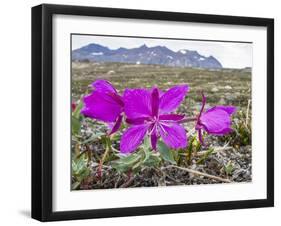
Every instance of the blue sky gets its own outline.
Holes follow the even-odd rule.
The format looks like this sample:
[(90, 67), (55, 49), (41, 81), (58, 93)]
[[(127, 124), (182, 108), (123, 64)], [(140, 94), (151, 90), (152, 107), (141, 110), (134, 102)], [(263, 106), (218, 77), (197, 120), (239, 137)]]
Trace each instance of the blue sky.
[(149, 47), (160, 45), (161, 46), (165, 46), (173, 51), (177, 51), (182, 49), (195, 50), (200, 54), (207, 57), (211, 55), (218, 59), (222, 63), (223, 67), (228, 68), (237, 68), (252, 67), (252, 44), (245, 43), (225, 42), (200, 41), (178, 40), (153, 39), (141, 38), (110, 37), (106, 36), (80, 35), (72, 35), (72, 50), (76, 49), (91, 43), (95, 43), (109, 47), (111, 49), (116, 49), (121, 47), (128, 48), (133, 48), (138, 47), (145, 44)]

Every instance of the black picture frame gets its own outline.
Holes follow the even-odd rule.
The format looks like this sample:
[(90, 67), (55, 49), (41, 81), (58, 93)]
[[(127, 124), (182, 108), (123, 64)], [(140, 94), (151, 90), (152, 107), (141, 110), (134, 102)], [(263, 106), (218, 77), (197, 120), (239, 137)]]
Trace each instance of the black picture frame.
[[(159, 214), (202, 211), (221, 210), (250, 208), (265, 207), (270, 207), (274, 206), (274, 19), (230, 16), (194, 14), (170, 12), (135, 10), (127, 9), (56, 5), (43, 4), (32, 8), (32, 218), (42, 221), (71, 220), (76, 219), (116, 217), (140, 215)], [(189, 204), (177, 204), (154, 206), (85, 210), (78, 210), (58, 212), (53, 212), (52, 207), (53, 198), (52, 191), (52, 126), (53, 97), (52, 60), (52, 19), (54, 14), (92, 16), (118, 18), (139, 19), (188, 22), (234, 25), (261, 26), (267, 28), (267, 140), (267, 199), (262, 199), (252, 200), (201, 203)]]

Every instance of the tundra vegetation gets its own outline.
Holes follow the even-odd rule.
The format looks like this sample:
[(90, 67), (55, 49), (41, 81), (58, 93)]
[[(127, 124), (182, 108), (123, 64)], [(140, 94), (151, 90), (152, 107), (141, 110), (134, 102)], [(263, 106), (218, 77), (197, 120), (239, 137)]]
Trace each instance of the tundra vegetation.
[[(247, 69), (213, 69), (183, 68), (168, 67), (156, 65), (140, 65), (116, 63), (72, 62), (72, 146), (71, 150), (72, 158), (72, 189), (75, 190), (138, 187), (208, 184), (238, 182), (251, 182), (251, 71)], [(105, 114), (109, 112), (91, 112), (98, 100), (105, 97), (91, 94), (100, 89), (105, 89), (112, 86), (115, 91), (114, 98), (120, 105), (120, 110), (114, 116)], [(137, 88), (141, 90), (150, 90), (153, 100), (150, 107), (156, 109), (144, 119), (126, 109), (134, 103), (141, 108), (140, 99), (136, 98), (129, 101)], [(184, 94), (178, 104), (167, 111), (162, 110), (161, 98), (166, 92), (176, 87), (180, 88)], [(178, 128), (176, 136), (181, 140), (177, 143), (171, 141), (165, 136), (170, 133), (166, 125), (167, 120)], [(143, 136), (136, 143), (127, 133), (136, 127), (143, 130)], [(224, 122), (218, 124), (222, 128), (217, 128), (207, 123), (213, 120), (218, 123), (222, 117)], [(110, 85), (106, 88), (98, 81), (108, 81)], [(156, 122), (152, 120), (155, 115), (161, 120)], [(181, 131), (185, 132), (184, 140), (182, 140)], [(231, 108), (219, 109), (221, 105)], [(126, 105), (124, 113), (122, 103)], [(143, 96), (148, 92), (141, 91)], [(207, 113), (211, 108), (213, 113)], [(231, 123), (228, 126), (228, 118)]]

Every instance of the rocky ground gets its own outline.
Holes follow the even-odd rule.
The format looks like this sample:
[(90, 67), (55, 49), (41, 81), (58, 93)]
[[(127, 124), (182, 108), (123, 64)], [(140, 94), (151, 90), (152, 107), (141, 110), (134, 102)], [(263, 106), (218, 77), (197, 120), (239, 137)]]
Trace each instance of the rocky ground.
[[(207, 177), (201, 176), (176, 168), (169, 167), (165, 164), (160, 168), (145, 168), (139, 173), (134, 175), (129, 173), (125, 174), (121, 174), (109, 166), (103, 166), (103, 175), (101, 179), (97, 178), (98, 164), (93, 164), (92, 166), (93, 171), (91, 179), (81, 185), (80, 189), (98, 189), (111, 188), (134, 187), (168, 186), (179, 185), (192, 185), (207, 184), (226, 183)], [(221, 151), (211, 155), (208, 158), (203, 164), (196, 164), (196, 158), (192, 159), (192, 165), (184, 167), (223, 178), (227, 178), (232, 182), (250, 182), (251, 180), (252, 169), (251, 164), (251, 148), (249, 145), (238, 150), (231, 150)], [(229, 162), (231, 161), (233, 169), (231, 173), (228, 175), (225, 168)]]

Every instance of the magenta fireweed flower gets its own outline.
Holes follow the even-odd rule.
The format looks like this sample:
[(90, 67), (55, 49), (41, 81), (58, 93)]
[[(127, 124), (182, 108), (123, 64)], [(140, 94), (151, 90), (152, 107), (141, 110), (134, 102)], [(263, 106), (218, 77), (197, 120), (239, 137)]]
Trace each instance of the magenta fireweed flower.
[(122, 121), (122, 113), (124, 108), (124, 104), (123, 99), (117, 92), (115, 88), (108, 81), (102, 80), (98, 80), (91, 84), (95, 88), (92, 93), (84, 97), (83, 102), (84, 100), (84, 106), (81, 112), (84, 116), (99, 120), (107, 123), (111, 130), (110, 134), (114, 133), (120, 128)]
[(125, 131), (121, 139), (120, 147), (121, 153), (129, 153), (134, 151), (141, 143), (146, 135), (150, 136), (152, 148), (156, 151), (157, 140), (161, 137), (167, 146), (175, 149), (187, 147), (187, 139), (185, 129), (178, 122), (185, 117), (182, 115), (174, 114), (170, 113), (174, 111), (180, 105), (188, 91), (188, 85), (178, 85), (163, 93), (156, 88), (151, 90), (143, 89), (126, 89), (124, 93), (124, 111), (127, 117), (126, 123), (131, 124), (131, 127)]
[(204, 112), (203, 111), (205, 106), (206, 100), (206, 98), (202, 92), (202, 106), (199, 114), (197, 118), (197, 121), (195, 129), (198, 131), (198, 134), (200, 142), (204, 145), (202, 134), (202, 130), (206, 131), (208, 134), (219, 135), (224, 135), (232, 131), (231, 126), (231, 116), (236, 110), (237, 109), (233, 106), (216, 106), (211, 108)]

